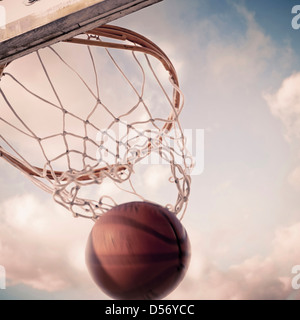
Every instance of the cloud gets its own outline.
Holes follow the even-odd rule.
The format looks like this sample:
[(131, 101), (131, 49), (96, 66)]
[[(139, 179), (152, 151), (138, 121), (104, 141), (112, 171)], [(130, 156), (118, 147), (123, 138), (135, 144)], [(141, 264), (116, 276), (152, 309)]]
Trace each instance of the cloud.
[[(297, 151), (294, 153), (299, 154), (300, 138), (300, 72), (291, 75), (283, 80), (279, 89), (274, 93), (264, 93), (263, 97), (267, 103), (273, 116), (277, 118), (282, 122), (284, 129), (284, 137), (289, 142), (291, 149)], [(296, 190), (299, 190), (300, 184), (300, 165), (293, 168), (287, 178), (288, 183)]]
[(9, 285), (24, 284), (32, 287), (36, 289), (52, 292), (69, 288), (78, 285), (84, 285), (85, 282), (92, 283), (84, 266), (84, 248), (89, 231), (92, 225), (90, 221), (84, 221), (75, 219), (62, 209), (58, 208), (51, 200), (42, 202), (32, 195), (24, 194), (25, 195), (16, 196), (3, 202), (0, 208), (0, 264), (6, 268)]
[(263, 300), (284, 299), (288, 299), (292, 297), (295, 299), (300, 299), (300, 292), (295, 291), (290, 284), (293, 276), (291, 272), (293, 266), (300, 264), (300, 245), (299, 241), (300, 223), (296, 223), (290, 226), (277, 228), (272, 243), (272, 247), (269, 254), (265, 256), (259, 255), (255, 255), (246, 259), (238, 264), (234, 264), (225, 269), (218, 266), (202, 251), (203, 247), (198, 242), (194, 249), (193, 256), (190, 269), (185, 279), (175, 293), (171, 294), (168, 298), (176, 297), (176, 299), (213, 299), (232, 300), (239, 299), (243, 300), (259, 299)]
[(289, 174), (288, 179), (289, 184), (295, 189), (295, 190), (300, 191), (300, 166), (298, 166)]
[(290, 141), (295, 138), (300, 139), (300, 73), (295, 73), (283, 80), (280, 88), (274, 93), (265, 93), (264, 98), (268, 104), (271, 112), (274, 116), (281, 120), (284, 126), (285, 130), (285, 135), (288, 141)]
[(243, 20), (246, 27), (245, 33), (242, 35), (236, 32), (231, 36), (225, 38), (219, 32), (210, 42), (207, 48), (207, 57), (209, 64), (209, 68), (212, 74), (224, 84), (224, 76), (230, 83), (235, 83), (239, 77), (243, 79), (243, 85), (251, 83), (265, 69), (269, 59), (273, 57), (274, 55), (275, 48), (270, 37), (266, 36), (255, 21), (253, 13), (249, 12), (245, 7), (235, 4), (234, 6), (237, 12), (239, 18)]

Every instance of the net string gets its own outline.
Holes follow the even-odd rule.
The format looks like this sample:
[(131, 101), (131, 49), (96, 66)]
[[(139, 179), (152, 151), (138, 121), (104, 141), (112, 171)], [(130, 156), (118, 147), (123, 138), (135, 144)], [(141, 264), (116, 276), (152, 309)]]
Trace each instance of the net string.
[[(56, 103), (51, 102), (29, 89), (11, 74), (4, 72), (3, 76), (10, 78), (27, 92), (50, 106), (59, 110), (62, 114), (62, 132), (56, 134), (40, 137), (22, 120), (0, 87), (0, 92), (5, 102), (20, 124), (22, 129), (6, 120), (1, 116), (0, 121), (8, 125), (19, 132), (35, 140), (39, 146), (45, 161), (43, 168), (36, 167), (24, 158), (4, 136), (0, 135), (1, 140), (12, 150), (13, 154), (9, 152), (0, 146), (0, 156), (21, 171), (38, 186), (53, 195), (54, 200), (72, 212), (75, 217), (96, 218), (117, 204), (113, 198), (104, 194), (97, 199), (87, 199), (79, 195), (80, 189), (90, 185), (101, 185), (105, 179), (110, 179), (121, 190), (135, 195), (142, 200), (147, 200), (137, 192), (131, 180), (131, 176), (134, 172), (134, 165), (152, 153), (157, 153), (165, 162), (169, 163), (171, 170), (170, 182), (176, 185), (178, 193), (175, 205), (167, 204), (168, 208), (176, 214), (182, 213), (182, 218), (187, 205), (190, 192), (192, 161), (185, 147), (184, 135), (178, 118), (183, 106), (183, 94), (179, 88), (177, 76), (174, 68), (168, 58), (164, 58), (163, 52), (151, 42), (145, 49), (145, 38), (139, 38), (136, 33), (130, 32), (131, 41), (138, 39), (133, 45), (128, 45), (104, 42), (101, 37), (105, 36), (124, 41), (129, 39), (124, 29), (104, 26), (102, 35), (99, 28), (88, 34), (85, 39), (74, 38), (67, 41), (87, 45), (95, 79), (96, 94), (79, 73), (51, 46), (50, 49), (78, 78), (87, 89), (95, 101), (94, 107), (84, 119), (67, 109), (62, 102), (40, 53), (36, 52), (37, 56), (47, 80), (56, 99)], [(98, 80), (98, 73), (93, 52), (90, 48), (95, 45), (105, 47), (105, 51), (121, 75), (130, 86), (139, 100), (130, 110), (117, 116), (101, 101)], [(146, 77), (144, 68), (136, 55), (136, 51), (144, 53), (148, 66), (172, 109), (169, 118), (153, 117), (149, 107), (144, 99)], [(104, 133), (96, 124), (90, 121), (93, 115), (99, 108), (103, 108), (113, 119), (107, 126), (106, 133), (117, 122), (127, 127), (127, 136), (114, 141), (117, 145), (116, 153), (103, 147), (103, 140), (96, 142), (87, 135), (89, 126), (100, 132)], [(133, 58), (142, 73), (142, 84), (139, 92), (110, 52), (110, 48), (131, 50)], [(170, 98), (155, 71), (148, 56), (149, 54), (160, 60), (170, 74), (169, 80), (173, 89), (173, 99)], [(50, 159), (43, 147), (43, 142), (54, 137), (62, 137), (65, 145), (65, 152)], [(114, 163), (103, 162), (101, 167), (97, 158), (87, 153), (87, 145), (88, 141), (96, 147), (109, 153), (115, 158)], [(66, 115), (83, 122), (85, 137), (68, 131), (66, 124)], [(122, 119), (135, 111), (141, 104), (149, 119), (142, 121), (133, 121), (129, 124)], [(70, 136), (81, 139), (83, 144), (83, 152), (69, 147), (68, 140)], [(71, 152), (82, 156), (82, 169), (80, 170), (72, 167), (70, 157)], [(55, 171), (52, 163), (62, 158), (67, 158), (67, 171)], [(144, 124), (151, 124), (156, 131), (154, 138), (150, 129), (142, 131), (135, 126)], [(126, 146), (125, 162), (121, 162), (119, 151), (120, 145)], [(121, 184), (125, 181), (129, 181), (129, 189), (123, 188)], [(181, 164), (176, 163), (175, 157), (179, 157), (183, 160)], [(168, 135), (172, 127), (174, 130), (175, 136)], [(94, 165), (87, 164), (87, 159), (94, 161)], [(129, 131), (136, 135), (128, 139)], [(140, 137), (145, 138), (143, 142), (135, 141)], [(177, 149), (170, 145), (170, 141), (177, 145)], [(159, 127), (158, 123), (164, 123), (163, 127)], [(191, 164), (187, 164), (188, 159)]]

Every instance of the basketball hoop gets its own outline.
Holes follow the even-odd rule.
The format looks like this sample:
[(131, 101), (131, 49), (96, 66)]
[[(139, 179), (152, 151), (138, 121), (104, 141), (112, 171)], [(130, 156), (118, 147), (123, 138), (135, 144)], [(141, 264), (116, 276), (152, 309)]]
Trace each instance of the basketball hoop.
[[(52, 194), (55, 201), (73, 213), (74, 217), (90, 218), (96, 222), (90, 234), (86, 251), (87, 266), (95, 282), (108, 294), (115, 298), (146, 299), (161, 298), (173, 290), (182, 279), (188, 267), (190, 256), (190, 245), (186, 231), (176, 217), (180, 213), (182, 218), (189, 200), (193, 161), (187, 150), (185, 138), (179, 119), (183, 106), (183, 98), (175, 68), (164, 52), (155, 44), (143, 36), (127, 29), (109, 25), (104, 25), (58, 44), (59, 48), (49, 47), (35, 52), (34, 72), (40, 67), (41, 74), (35, 74), (38, 80), (20, 80), (6, 65), (0, 66), (0, 124), (0, 156), (24, 174), (40, 188)], [(155, 204), (143, 194), (144, 184), (140, 181), (139, 191), (133, 180), (138, 176), (139, 164), (167, 165), (169, 185), (174, 187), (176, 197), (174, 203)], [(126, 194), (126, 202), (120, 205), (116, 197), (116, 190)], [(130, 202), (134, 196), (140, 202)], [(114, 188), (109, 195), (110, 182)], [(158, 225), (149, 226), (154, 220)], [(11, 64), (13, 72), (14, 60)]]
[[(89, 185), (101, 185), (104, 180), (111, 179), (119, 189), (126, 180), (130, 185), (129, 193), (134, 194), (140, 199), (145, 200), (143, 196), (137, 192), (131, 182), (131, 178), (134, 172), (135, 165), (154, 153), (160, 157), (162, 161), (169, 164), (171, 173), (170, 182), (176, 186), (178, 194), (175, 205), (166, 204), (167, 208), (175, 214), (184, 213), (190, 192), (192, 161), (185, 147), (185, 139), (178, 119), (183, 106), (183, 96), (179, 88), (179, 81), (174, 67), (169, 59), (159, 47), (145, 37), (126, 29), (109, 25), (105, 25), (67, 40), (65, 45), (74, 44), (74, 51), (78, 48), (76, 44), (87, 48), (96, 81), (106, 76), (99, 73), (95, 58), (101, 53), (92, 53), (92, 47), (102, 48), (101, 54), (105, 54), (105, 59), (109, 59), (131, 90), (130, 95), (134, 96), (135, 104), (121, 108), (117, 116), (103, 100), (96, 82), (94, 91), (83, 78), (58, 52), (53, 46), (49, 48), (51, 54), (75, 75), (94, 100), (94, 104), (84, 116), (79, 116), (67, 103), (63, 103), (56, 88), (40, 51), (36, 52), (38, 60), (56, 101), (44, 98), (33, 89), (27, 87), (12, 74), (4, 71), (5, 66), (0, 67), (1, 81), (3, 85), (8, 80), (16, 85), (16, 90), (21, 90), (34, 100), (54, 109), (58, 113), (57, 122), (62, 121), (62, 130), (51, 135), (39, 135), (31, 128), (31, 124), (22, 118), (19, 106), (13, 104), (1, 85), (0, 92), (6, 107), (6, 113), (0, 116), (1, 126), (28, 138), (39, 147), (44, 163), (35, 165), (34, 160), (24, 156), (4, 132), (0, 132), (1, 143), (0, 150), (1, 157), (18, 169), (42, 189), (52, 194), (54, 200), (72, 212), (74, 216), (86, 217), (94, 219), (117, 204), (112, 197), (102, 194), (91, 200), (80, 195), (80, 190)], [(161, 107), (157, 116), (153, 116), (150, 104), (146, 95), (146, 67), (159, 89), (163, 106), (168, 110), (168, 116)], [(141, 81), (138, 85), (126, 75), (124, 69), (113, 55), (116, 51), (116, 55), (129, 52), (132, 60), (138, 70)], [(54, 138), (60, 138), (64, 143), (65, 151), (50, 158), (47, 153), (45, 142)], [(69, 130), (66, 124), (67, 117), (77, 121), (83, 129), (84, 134)], [(94, 114), (101, 111), (105, 112), (104, 118), (109, 118), (104, 128), (92, 121)], [(111, 138), (108, 131), (117, 126), (127, 129), (123, 137)], [(163, 69), (157, 74), (154, 68), (161, 68), (161, 64), (169, 79), (168, 89), (159, 78)], [(77, 139), (81, 143), (82, 149), (70, 149), (68, 138)], [(71, 154), (81, 158), (81, 165), (76, 167), (71, 164)], [(104, 137), (109, 137), (114, 143), (114, 147), (109, 149), (105, 146)], [(99, 158), (89, 153), (89, 145), (97, 149)], [(63, 160), (65, 165), (60, 171), (56, 167), (57, 160)], [(102, 158), (102, 150), (110, 155), (110, 162)], [(96, 135), (90, 136), (89, 131), (98, 132), (99, 141), (96, 141)], [(134, 114), (139, 110), (140, 119), (135, 119)], [(120, 149), (124, 150), (121, 157)], [(164, 113), (164, 118), (159, 115)], [(136, 82), (137, 77), (133, 76)]]

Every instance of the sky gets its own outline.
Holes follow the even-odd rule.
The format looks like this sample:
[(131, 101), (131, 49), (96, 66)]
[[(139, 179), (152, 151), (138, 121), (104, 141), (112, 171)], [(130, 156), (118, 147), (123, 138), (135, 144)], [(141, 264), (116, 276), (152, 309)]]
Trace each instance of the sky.
[[(192, 248), (192, 256), (190, 266), (182, 283), (166, 299), (281, 299), (300, 299), (300, 291), (292, 285), (296, 274), (292, 273), (294, 266), (300, 265), (300, 244), (298, 240), (300, 231), (300, 85), (299, 30), (293, 30), (291, 23), (294, 16), (291, 12), (297, 1), (277, 0), (212, 0), (165, 0), (157, 4), (118, 20), (113, 23), (139, 32), (159, 45), (167, 54), (176, 68), (185, 99), (180, 121), (184, 129), (192, 131), (192, 152), (198, 164), (204, 159), (204, 169), (192, 173), (192, 185), (188, 208), (182, 222), (188, 232)], [(0, 290), (0, 299), (108, 299), (91, 280), (84, 262), (84, 247), (93, 223), (89, 220), (73, 218), (71, 214), (52, 200), (51, 196), (43, 191), (5, 162), (0, 161), (0, 263), (6, 270), (6, 290)], [(168, 173), (165, 167), (161, 171), (150, 169), (139, 172), (152, 199), (164, 203), (169, 193), (169, 187), (166, 183)], [(30, 56), (11, 65), (11, 71), (29, 74), (28, 84), (37, 85), (39, 81)], [(204, 131), (204, 149), (197, 133)], [(1, 5), (10, 9), (11, 0), (4, 0)], [(14, 20), (17, 13), (8, 11), (7, 18)], [(24, 144), (22, 148), (31, 152), (31, 146)], [(36, 112), (41, 121), (48, 121)], [(43, 0), (37, 4), (42, 7)]]

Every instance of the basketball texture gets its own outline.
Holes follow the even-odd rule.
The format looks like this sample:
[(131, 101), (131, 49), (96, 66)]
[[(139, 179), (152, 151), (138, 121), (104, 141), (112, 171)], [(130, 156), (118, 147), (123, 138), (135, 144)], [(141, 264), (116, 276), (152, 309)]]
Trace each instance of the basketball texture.
[(185, 229), (175, 215), (159, 205), (146, 202), (130, 202), (115, 207), (98, 218), (90, 234), (86, 249), (86, 262), (90, 273), (95, 282), (106, 294), (115, 299), (161, 299), (175, 289), (186, 273), (190, 258), (190, 243)]

